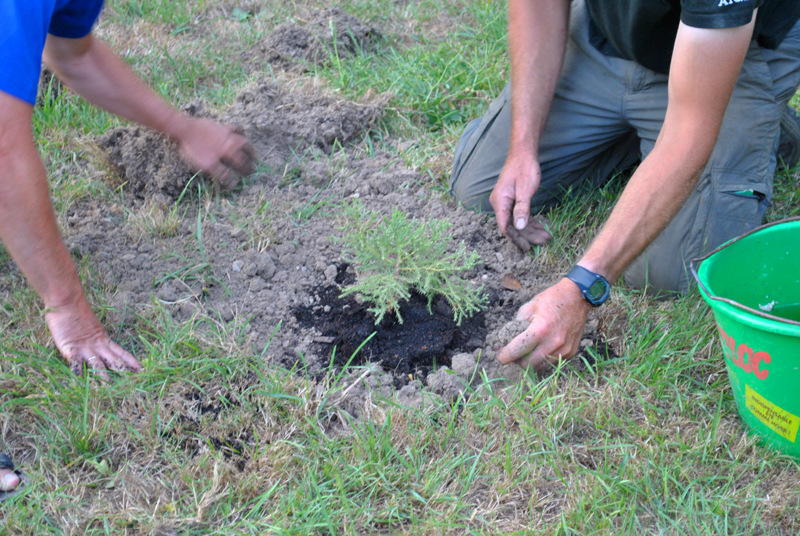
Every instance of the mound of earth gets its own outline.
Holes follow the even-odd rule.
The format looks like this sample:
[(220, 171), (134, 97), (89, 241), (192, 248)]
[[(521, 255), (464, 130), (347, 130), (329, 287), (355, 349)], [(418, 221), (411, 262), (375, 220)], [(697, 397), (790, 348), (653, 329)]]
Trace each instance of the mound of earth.
[(240, 94), (230, 109), (220, 117), (223, 121), (239, 125), (244, 129), (262, 161), (275, 168), (283, 166), (289, 158), (295, 161), (303, 158), (308, 147), (315, 147), (329, 155), (337, 142), (341, 146), (355, 140), (374, 127), (377, 121), (382, 115), (387, 100), (386, 96), (364, 103), (356, 103), (342, 99), (314, 87), (302, 86), (291, 91), (273, 82), (261, 82)]
[(312, 64), (319, 65), (327, 63), (335, 56), (342, 58), (353, 56), (360, 50), (370, 51), (380, 37), (380, 33), (373, 27), (364, 24), (355, 17), (336, 8), (330, 8), (314, 12), (309, 21), (285, 23), (275, 28), (264, 40), (260, 48), (262, 55), (269, 63), (283, 67), (305, 69), (304, 65)]
[[(254, 146), (261, 161), (272, 169), (282, 173), (288, 162), (297, 167), (298, 161), (307, 157), (309, 148), (314, 148), (328, 155), (336, 144), (342, 146), (358, 138), (371, 129), (383, 112), (386, 98), (364, 103), (345, 101), (314, 87), (302, 86), (290, 91), (273, 82), (261, 81), (241, 93), (230, 108), (218, 116), (204, 111), (201, 103), (192, 104), (185, 109), (191, 114), (211, 117), (240, 126)], [(161, 134), (139, 127), (121, 127), (108, 132), (97, 139), (98, 145), (107, 151), (109, 160), (118, 170), (124, 182), (124, 191), (137, 200), (151, 199), (161, 202), (172, 202), (178, 199), (194, 173), (179, 155), (176, 144)]]
[(97, 144), (107, 151), (108, 159), (117, 169), (124, 182), (124, 191), (139, 200), (152, 199), (159, 201), (176, 200), (180, 195), (193, 175), (192, 169), (184, 161), (180, 155), (176, 144), (161, 134), (142, 127), (120, 127), (108, 132), (97, 139)]

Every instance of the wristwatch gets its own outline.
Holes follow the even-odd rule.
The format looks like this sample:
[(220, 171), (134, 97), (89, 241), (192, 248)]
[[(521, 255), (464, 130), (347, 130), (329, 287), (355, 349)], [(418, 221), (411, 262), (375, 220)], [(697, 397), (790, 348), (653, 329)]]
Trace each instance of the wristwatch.
[(593, 306), (597, 307), (603, 304), (608, 298), (610, 291), (610, 283), (601, 275), (593, 272), (581, 266), (576, 265), (567, 273), (565, 277), (573, 281), (579, 288), (585, 300)]

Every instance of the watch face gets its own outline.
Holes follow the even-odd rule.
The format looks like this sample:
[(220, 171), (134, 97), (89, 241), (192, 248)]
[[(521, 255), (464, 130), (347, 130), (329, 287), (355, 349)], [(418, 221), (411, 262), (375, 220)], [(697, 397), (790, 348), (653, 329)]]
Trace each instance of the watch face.
[(605, 295), (607, 291), (607, 287), (605, 283), (601, 280), (597, 280), (589, 287), (588, 291), (589, 295), (592, 300), (597, 301), (601, 300)]

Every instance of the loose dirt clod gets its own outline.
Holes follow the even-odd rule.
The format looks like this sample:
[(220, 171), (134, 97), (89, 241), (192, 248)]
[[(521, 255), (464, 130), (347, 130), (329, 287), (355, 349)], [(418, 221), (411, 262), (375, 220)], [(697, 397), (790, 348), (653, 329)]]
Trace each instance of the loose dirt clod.
[(468, 388), (468, 384), (463, 380), (453, 371), (445, 365), (427, 376), (427, 384), (433, 392), (448, 401), (454, 400)]
[(517, 336), (525, 331), (530, 326), (530, 322), (523, 320), (519, 320), (515, 319), (506, 323), (501, 329), (494, 333), (490, 334), (487, 338), (486, 342), (491, 345), (492, 349), (499, 350), (506, 345)]
[(451, 362), (451, 367), (453, 371), (463, 379), (471, 380), (476, 371), (477, 361), (470, 353), (461, 353), (452, 357)]

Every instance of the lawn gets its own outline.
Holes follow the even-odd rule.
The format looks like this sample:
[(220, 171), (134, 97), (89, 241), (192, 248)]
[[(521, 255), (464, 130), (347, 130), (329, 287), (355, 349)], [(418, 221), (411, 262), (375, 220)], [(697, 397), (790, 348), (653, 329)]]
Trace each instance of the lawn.
[[(407, 407), (382, 388), (360, 400), (358, 409), (338, 404), (371, 370), (365, 365), (311, 370), (275, 359), (289, 319), (261, 319), (276, 330), (254, 337), (258, 320), (216, 317), (199, 306), (187, 312), (160, 292), (128, 312), (119, 305), (126, 284), (103, 275), (118, 265), (94, 255), (75, 255), (93, 306), (116, 340), (136, 354), (146, 371), (102, 384), (73, 375), (57, 353), (42, 319), (42, 305), (0, 245), (0, 445), (32, 478), (26, 493), (0, 507), (0, 533), (13, 535), (389, 534), (706, 535), (800, 535), (800, 463), (760, 445), (739, 420), (710, 310), (697, 293), (662, 302), (617, 283), (605, 307), (600, 328), (615, 357), (577, 358), (547, 377), (526, 376), (510, 385), (478, 376), (457, 398), (431, 398), (421, 407)], [(92, 213), (120, 222), (131, 245), (173, 243), (172, 257), (158, 259), (171, 270), (152, 270), (152, 290), (171, 279), (204, 288), (218, 283), (210, 234), (223, 223), (243, 229), (240, 247), (266, 254), (280, 247), (284, 224), (299, 232), (336, 215), (345, 201), (327, 181), (303, 198), (307, 170), (320, 166), (325, 177), (344, 177), (380, 153), (390, 165), (413, 174), (414, 197), (433, 200), (449, 215), (457, 210), (446, 189), (454, 146), (467, 121), (482, 114), (508, 80), (504, 3), (445, 0), (345, 0), (334, 5), (380, 33), (366, 46), (346, 47), (338, 30), (322, 61), (276, 62), (262, 48), (276, 29), (287, 23), (308, 23), (327, 2), (108, 0), (96, 32), (163, 97), (181, 108), (199, 102), (221, 117), (242, 91), (256, 83), (324, 92), (329, 106), (382, 107), (365, 132), (316, 153), (294, 154), (297, 165), (259, 170), (278, 186), (266, 194), (257, 181), (226, 197), (204, 187), (189, 190), (170, 207), (129, 204), (123, 179), (97, 146), (97, 137), (125, 123), (93, 108), (52, 81), (43, 84), (34, 115), (34, 131), (49, 174), (54, 206), (67, 243), (79, 234), (81, 219)], [(599, 191), (573, 198), (546, 214), (554, 240), (523, 260), (543, 274), (563, 274), (580, 255), (607, 215), (627, 178), (619, 175)], [(800, 188), (796, 173), (780, 172), (775, 179), (775, 201), (768, 220), (798, 215)], [(287, 200), (285, 220), (273, 216), (283, 197)], [(182, 228), (194, 238), (183, 245), (174, 235)]]

